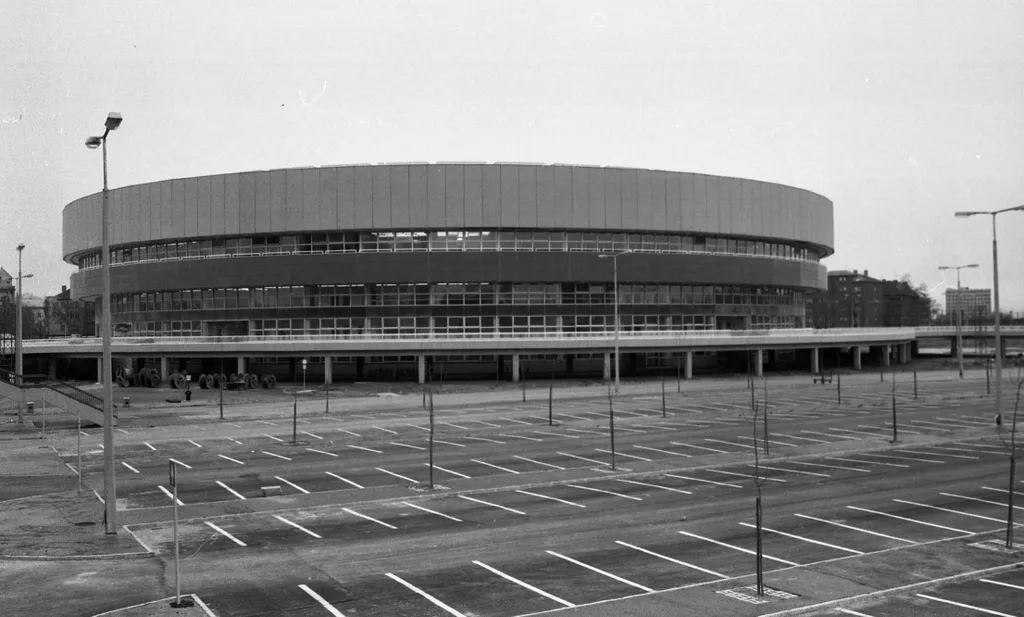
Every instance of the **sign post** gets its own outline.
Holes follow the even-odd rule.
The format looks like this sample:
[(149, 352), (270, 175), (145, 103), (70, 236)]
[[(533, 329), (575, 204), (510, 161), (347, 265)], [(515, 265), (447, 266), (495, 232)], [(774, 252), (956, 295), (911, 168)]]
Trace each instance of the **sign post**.
[(178, 492), (176, 480), (176, 466), (174, 461), (168, 461), (169, 465), (169, 483), (173, 490), (173, 536), (175, 561), (174, 566), (175, 588), (176, 593), (174, 606), (181, 606), (180, 581), (180, 562), (178, 531)]
[(549, 385), (549, 426), (553, 426), (553, 385)]
[(664, 370), (661, 373), (661, 392), (662, 414), (664, 419), (666, 416), (666, 406), (665, 383), (665, 379)]
[(325, 384), (325, 414), (329, 414), (329, 399), (330, 383)]
[(78, 482), (78, 492), (81, 493), (82, 489), (82, 468), (81, 445), (81, 420), (80, 409), (77, 414), (77, 425), (78, 429), (77, 440), (77, 460)]
[(307, 389), (306, 388), (306, 377), (307, 363), (307, 359), (303, 357), (302, 361), (303, 379), (303, 390)]
[(613, 403), (611, 385), (609, 384), (608, 394), (609, 410), (609, 417), (611, 460), (611, 469), (616, 471), (615, 454), (614, 418)]
[(298, 389), (296, 388), (293, 393), (293, 445), (297, 444), (297, 401)]
[(429, 416), (429, 485), (432, 490), (434, 487), (434, 432), (435, 428), (434, 417), (434, 410), (432, 390), (428, 392)]

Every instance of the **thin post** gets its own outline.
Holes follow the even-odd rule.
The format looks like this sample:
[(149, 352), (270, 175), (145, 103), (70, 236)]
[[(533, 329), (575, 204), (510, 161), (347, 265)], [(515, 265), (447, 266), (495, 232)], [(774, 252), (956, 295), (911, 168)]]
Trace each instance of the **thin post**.
[(665, 383), (665, 379), (664, 370), (661, 373), (661, 402), (662, 412), (663, 418), (667, 417), (666, 404)]
[(764, 594), (763, 567), (762, 522), (763, 524), (762, 507), (762, 501), (760, 495), (756, 499), (756, 577), (757, 592), (760, 596)]
[(994, 338), (995, 378), (996, 414), (997, 420), (1002, 421), (1002, 382), (1003, 352), (1001, 342), (1001, 327), (999, 281), (997, 237), (996, 228), (996, 213), (992, 213), (992, 226), (993, 240), (992, 244), (993, 256), (993, 275), (994, 283), (993, 288)]
[(173, 520), (174, 518), (173, 528), (175, 559), (175, 563), (174, 570), (176, 598), (174, 607), (181, 607), (180, 580), (180, 560), (178, 530), (178, 490), (177, 488), (175, 464), (171, 461), (172, 473), (172, 477), (175, 481), (172, 483), (173, 493)]
[(427, 388), (425, 385), (422, 390), (422, 408), (425, 409), (427, 408)]
[(895, 443), (898, 439), (897, 418), (896, 395), (896, 389), (895, 368), (893, 368), (892, 389), (892, 414), (893, 436), (892, 442)]
[(615, 455), (615, 443), (614, 420), (613, 399), (610, 387), (608, 392), (609, 412), (610, 441), (611, 459), (611, 466), (612, 470), (616, 470)]
[(548, 413), (549, 426), (553, 426), (553, 385), (549, 385), (549, 400), (548, 398), (549, 415)]
[(986, 376), (986, 390), (987, 396), (991, 394), (991, 383), (990, 363), (986, 360), (985, 366)]
[(428, 449), (429, 463), (429, 485), (430, 489), (434, 489), (434, 434), (435, 428), (434, 413), (434, 409), (432, 391), (429, 391), (429, 398), (428, 406), (429, 412), (429, 445)]
[(1014, 545), (1013, 529), (1014, 525), (1014, 511), (1015, 477), (1015, 452), (1011, 451), (1008, 493), (1007, 523), (1006, 538), (1006, 548), (1012, 549)]
[(78, 492), (81, 493), (82, 489), (82, 467), (81, 444), (81, 420), (80, 409), (77, 413), (77, 425), (78, 429), (77, 440), (77, 459), (78, 481)]
[(837, 384), (837, 405), (841, 405), (841, 374), (836, 374)]
[(330, 384), (325, 384), (325, 414), (329, 414), (329, 395), (330, 387), (329, 389)]
[(678, 359), (677, 360), (677, 367), (676, 365), (677, 373), (677, 393), (681, 393), (681, 368)]
[(298, 390), (296, 389), (293, 393), (293, 444), (297, 444), (297, 398)]
[(223, 396), (224, 386), (222, 383), (219, 393), (219, 419), (222, 420), (224, 419), (224, 405)]
[[(764, 444), (764, 452), (767, 457), (770, 453), (769, 451), (768, 414), (767, 384), (765, 380), (765, 397), (763, 413)], [(756, 440), (754, 446), (756, 447)], [(756, 415), (755, 420), (756, 422)]]
[(522, 401), (525, 402), (526, 400), (526, 389), (525, 384), (524, 382), (521, 386), (522, 394)]
[(115, 453), (113, 428), (114, 418), (114, 411), (112, 381), (113, 377), (111, 307), (109, 194), (107, 174), (107, 149), (105, 132), (102, 142), (103, 162), (103, 188), (101, 204), (101, 261), (102, 297), (101, 301), (102, 379), (103, 416), (104, 474), (105, 534), (112, 535), (117, 534), (116, 513)]
[(918, 383), (916, 366), (914, 366), (913, 369), (914, 391), (914, 398), (917, 399), (918, 397)]
[(962, 331), (963, 312), (962, 309), (956, 311), (956, 332), (957, 360), (958, 364), (959, 378), (963, 380), (963, 374), (964, 370), (963, 363), (963, 348)]

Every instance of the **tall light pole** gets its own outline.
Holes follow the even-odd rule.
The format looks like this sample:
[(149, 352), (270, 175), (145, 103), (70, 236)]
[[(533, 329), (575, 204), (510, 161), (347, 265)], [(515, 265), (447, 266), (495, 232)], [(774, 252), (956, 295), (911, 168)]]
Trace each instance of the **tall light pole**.
[[(963, 378), (963, 363), (962, 340), (962, 308), (957, 308), (955, 318), (957, 355), (959, 376)], [(960, 270), (967, 268), (978, 268), (979, 264), (971, 264), (956, 266), (941, 266), (937, 269), (941, 271), (950, 270), (956, 270), (957, 276), (957, 287), (958, 293), (961, 289), (960, 278)], [(962, 298), (958, 295), (958, 302), (962, 302)]]
[(620, 372), (619, 367), (620, 363), (619, 352), (620, 343), (619, 338), (620, 325), (619, 320), (619, 304), (618, 287), (617, 264), (618, 257), (632, 253), (632, 249), (627, 249), (618, 253), (597, 255), (601, 259), (611, 259), (613, 263), (614, 325), (614, 383), (615, 393), (619, 395), (620, 385)]
[(24, 372), (23, 367), (23, 347), (22, 282), (22, 278), (32, 278), (32, 274), (22, 275), (22, 252), (25, 248), (25, 244), (19, 244), (17, 248), (18, 256), (18, 282), (15, 306), (15, 382), (21, 389), (21, 398), (18, 402), (18, 424), (23, 423), (23, 409), (25, 405), (25, 394), (22, 376)]
[(998, 256), (996, 218), (999, 214), (1012, 211), (1024, 211), (1024, 204), (1014, 207), (993, 211), (960, 211), (953, 213), (956, 218), (964, 218), (976, 215), (991, 215), (992, 219), (993, 275), (994, 328), (996, 389), (996, 422), (1002, 424), (1002, 353), (1000, 323), (999, 293)]
[(122, 122), (122, 116), (116, 112), (110, 112), (105, 122), (105, 131), (101, 137), (89, 137), (86, 142), (86, 146), (92, 149), (102, 146), (103, 160), (103, 186), (101, 212), (101, 223), (102, 307), (101, 326), (102, 346), (101, 377), (103, 396), (104, 487), (105, 521), (105, 534), (117, 534), (116, 514), (115, 462), (113, 436), (113, 395), (112, 391), (111, 314), (109, 212), (109, 194), (107, 178), (107, 154), (106, 139), (110, 131), (116, 130)]

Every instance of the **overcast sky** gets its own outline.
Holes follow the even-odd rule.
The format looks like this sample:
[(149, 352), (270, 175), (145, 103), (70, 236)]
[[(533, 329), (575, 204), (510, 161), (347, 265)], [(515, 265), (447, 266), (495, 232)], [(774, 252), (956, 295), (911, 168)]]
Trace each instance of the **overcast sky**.
[[(84, 138), (100, 132), (108, 111), (121, 111), (125, 123), (109, 140), (110, 187), (177, 177), (284, 167), (396, 161), (527, 161), (632, 166), (736, 176), (798, 186), (823, 194), (835, 203), (836, 254), (826, 261), (828, 268), (868, 270), (872, 276), (926, 282), (938, 298), (956, 276), (943, 277), (936, 267), (977, 262), (982, 268), (963, 272), (964, 286), (992, 286), (991, 219), (953, 219), (956, 209), (1004, 209), (1024, 202), (1024, 3), (1008, 0), (699, 2), (581, 1), (195, 2), (97, 2), (25, 0), (6, 4), (0, 34), (0, 264), (16, 275), (16, 243), (25, 242), (26, 293), (51, 294), (68, 282), (72, 267), (61, 261), (61, 210), (69, 201), (101, 189), (101, 154), (84, 148)], [(1024, 312), (1024, 216), (1024, 212), (999, 216), (1002, 307)]]

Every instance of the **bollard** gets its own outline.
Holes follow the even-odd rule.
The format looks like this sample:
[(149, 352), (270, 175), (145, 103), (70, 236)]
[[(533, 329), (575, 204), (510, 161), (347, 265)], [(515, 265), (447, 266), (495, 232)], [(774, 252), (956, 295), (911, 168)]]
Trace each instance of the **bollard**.
[(549, 426), (553, 426), (553, 385), (549, 385)]
[(325, 388), (325, 414), (329, 414), (329, 384), (327, 384)]
[(522, 401), (525, 402), (526, 400), (526, 390), (525, 383), (523, 383), (522, 386)]

